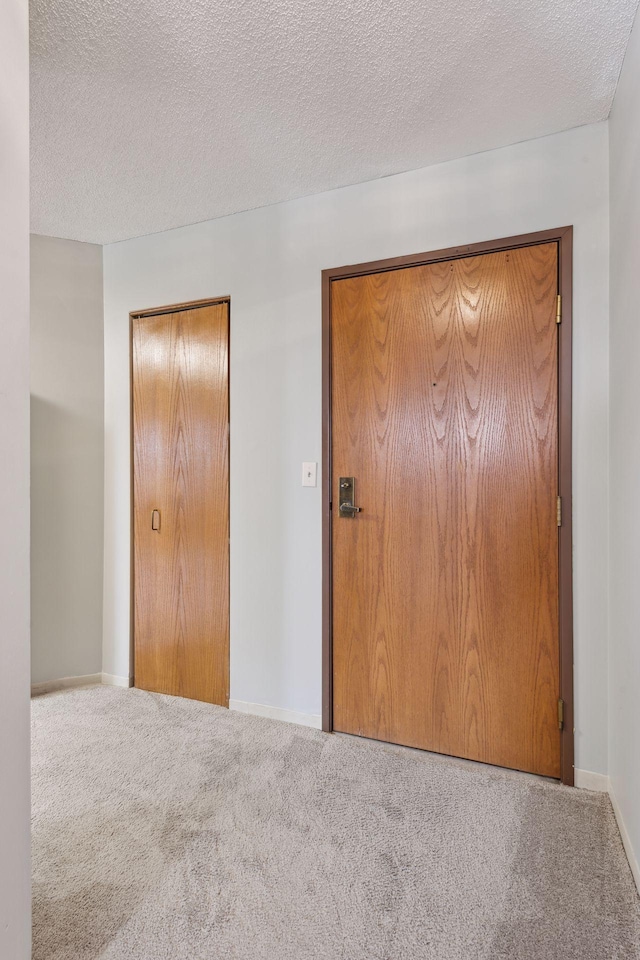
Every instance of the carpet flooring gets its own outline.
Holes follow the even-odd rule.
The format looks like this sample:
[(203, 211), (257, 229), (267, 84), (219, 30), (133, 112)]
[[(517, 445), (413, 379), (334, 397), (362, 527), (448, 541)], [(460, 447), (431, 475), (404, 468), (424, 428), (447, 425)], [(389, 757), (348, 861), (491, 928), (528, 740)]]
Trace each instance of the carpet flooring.
[(409, 960), (618, 960), (640, 957), (640, 906), (608, 798), (527, 776), (227, 711), (200, 703), (130, 690), (96, 686), (40, 696), (33, 701), (33, 792), (34, 960)]

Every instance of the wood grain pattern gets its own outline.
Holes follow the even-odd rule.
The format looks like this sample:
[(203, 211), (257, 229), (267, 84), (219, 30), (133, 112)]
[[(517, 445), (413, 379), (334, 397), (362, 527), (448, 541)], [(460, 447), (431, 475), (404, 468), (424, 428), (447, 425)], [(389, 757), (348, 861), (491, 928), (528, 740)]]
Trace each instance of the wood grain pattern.
[[(134, 628), (135, 684), (143, 689), (228, 705), (229, 675), (228, 356), (228, 302), (132, 319), (134, 558)], [(152, 531), (152, 510), (160, 510), (159, 531)]]
[(333, 515), (333, 702), (334, 729), (553, 776), (560, 774), (558, 597), (558, 533), (555, 502), (558, 489), (557, 331), (555, 313), (558, 267), (556, 242), (332, 281), (332, 491), (336, 503), (338, 476), (355, 476), (361, 513), (354, 521)]

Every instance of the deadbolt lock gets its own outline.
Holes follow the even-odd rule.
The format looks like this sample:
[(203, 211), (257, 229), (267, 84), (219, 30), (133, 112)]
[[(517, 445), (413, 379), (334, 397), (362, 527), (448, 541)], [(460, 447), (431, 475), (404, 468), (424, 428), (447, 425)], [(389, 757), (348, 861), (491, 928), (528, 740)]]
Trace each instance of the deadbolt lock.
[(339, 477), (339, 514), (343, 517), (354, 517), (357, 513), (361, 512), (361, 508), (355, 505), (355, 477)]

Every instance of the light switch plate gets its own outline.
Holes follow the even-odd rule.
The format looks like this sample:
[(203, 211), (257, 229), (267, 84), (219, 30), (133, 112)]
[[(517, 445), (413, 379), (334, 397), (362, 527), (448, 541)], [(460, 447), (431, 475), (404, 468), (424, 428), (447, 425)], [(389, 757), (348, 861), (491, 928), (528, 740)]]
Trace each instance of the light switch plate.
[(317, 462), (303, 462), (302, 467), (302, 486), (312, 487), (316, 487), (317, 483)]

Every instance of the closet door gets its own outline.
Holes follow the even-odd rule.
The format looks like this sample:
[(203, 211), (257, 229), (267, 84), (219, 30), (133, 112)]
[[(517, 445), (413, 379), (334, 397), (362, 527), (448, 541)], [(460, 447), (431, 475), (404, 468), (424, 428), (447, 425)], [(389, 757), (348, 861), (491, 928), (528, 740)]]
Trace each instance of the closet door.
[(133, 531), (134, 657), (135, 686), (148, 690), (229, 706), (229, 620), (228, 351), (229, 301), (224, 301), (132, 316)]

